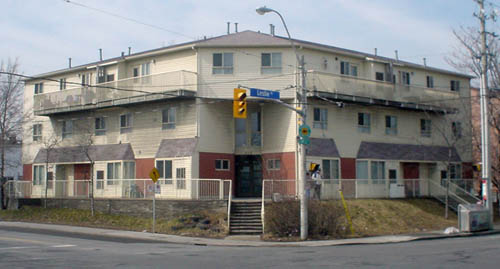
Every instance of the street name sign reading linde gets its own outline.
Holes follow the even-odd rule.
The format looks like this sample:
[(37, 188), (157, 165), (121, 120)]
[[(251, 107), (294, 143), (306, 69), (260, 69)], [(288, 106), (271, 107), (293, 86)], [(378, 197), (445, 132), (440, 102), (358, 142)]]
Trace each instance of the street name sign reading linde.
[(280, 98), (280, 92), (276, 91), (266, 90), (254, 88), (250, 88), (250, 96), (255, 97), (265, 98), (270, 99), (275, 99), (279, 100)]

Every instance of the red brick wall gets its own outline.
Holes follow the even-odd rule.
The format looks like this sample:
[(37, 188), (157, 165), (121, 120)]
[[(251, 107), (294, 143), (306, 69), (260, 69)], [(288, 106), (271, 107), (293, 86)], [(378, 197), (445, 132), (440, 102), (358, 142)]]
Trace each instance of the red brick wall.
[(23, 164), (23, 180), (27, 180), (32, 181), (32, 164)]
[[(199, 177), (202, 178), (228, 179), (234, 180), (235, 176), (235, 158), (233, 154), (216, 153), (212, 153), (200, 152), (199, 155)], [(215, 159), (228, 159), (230, 163), (229, 171), (215, 171)]]
[(355, 179), (356, 177), (356, 159), (354, 158), (341, 158), (341, 178), (344, 179)]
[(464, 162), (463, 164), (462, 162), (462, 178), (467, 179), (472, 179), (474, 175), (473, 176), (473, 172), (472, 163), (468, 162)]
[[(296, 176), (295, 171), (295, 152), (284, 152), (282, 153), (271, 153), (262, 155), (263, 163), (262, 162), (263, 170), (263, 179), (295, 179)], [(280, 159), (280, 170), (267, 170), (267, 161), (270, 159)]]
[(81, 180), (90, 179), (90, 164), (75, 164), (74, 167), (74, 179), (77, 180)]
[(155, 162), (153, 158), (149, 158), (147, 159), (137, 159), (135, 160), (136, 164), (136, 178), (139, 179), (147, 179), (149, 178), (149, 174), (154, 166), (155, 166)]

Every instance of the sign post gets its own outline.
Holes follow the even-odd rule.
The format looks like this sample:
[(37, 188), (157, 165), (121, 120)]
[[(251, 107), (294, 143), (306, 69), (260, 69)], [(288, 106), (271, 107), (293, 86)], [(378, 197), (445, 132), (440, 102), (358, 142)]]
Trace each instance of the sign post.
[(153, 168), (150, 173), (149, 175), (152, 180), (154, 184), (153, 193), (153, 202), (152, 206), (153, 218), (152, 229), (152, 233), (155, 233), (155, 221), (156, 217), (155, 210), (156, 206), (155, 205), (155, 199), (157, 186), (157, 180), (159, 179), (160, 175), (158, 170), (156, 169), (158, 168)]

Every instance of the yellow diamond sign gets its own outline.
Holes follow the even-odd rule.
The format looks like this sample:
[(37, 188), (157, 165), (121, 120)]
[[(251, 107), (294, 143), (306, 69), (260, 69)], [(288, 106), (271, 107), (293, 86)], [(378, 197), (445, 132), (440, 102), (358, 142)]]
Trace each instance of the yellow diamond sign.
[(160, 176), (159, 172), (157, 168), (153, 168), (149, 174), (149, 176), (152, 180), (155, 184), (156, 183)]

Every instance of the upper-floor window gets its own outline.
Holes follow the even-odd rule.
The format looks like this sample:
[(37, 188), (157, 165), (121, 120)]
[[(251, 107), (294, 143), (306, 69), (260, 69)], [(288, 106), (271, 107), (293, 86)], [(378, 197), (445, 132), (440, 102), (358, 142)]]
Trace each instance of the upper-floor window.
[(327, 129), (327, 115), (328, 110), (325, 108), (314, 108), (313, 128), (323, 129)]
[(89, 86), (91, 84), (91, 80), (92, 74), (90, 73), (86, 73), (88, 74), (81, 74), (81, 82), (82, 86)]
[(213, 56), (213, 66), (212, 73), (215, 74), (233, 74), (233, 53), (214, 53)]
[(42, 124), (34, 124), (33, 127), (33, 141), (41, 141), (42, 137)]
[(146, 76), (151, 74), (150, 66), (150, 62), (146, 62), (141, 65), (141, 76)]
[(280, 53), (262, 53), (261, 56), (261, 70), (262, 74), (264, 74), (281, 73), (282, 67), (282, 54)]
[(379, 81), (384, 81), (384, 73), (380, 72), (376, 72), (375, 75), (375, 79)]
[(120, 133), (126, 133), (131, 132), (132, 128), (132, 114), (130, 113), (126, 113), (128, 114), (124, 114), (120, 115)]
[(59, 80), (59, 84), (60, 90), (62, 90), (66, 89), (66, 78), (62, 78)]
[(452, 127), (451, 125), (453, 136), (458, 139), (462, 137), (462, 127), (461, 122), (455, 122), (457, 121), (453, 122), (452, 123)]
[(109, 82), (114, 81), (115, 77), (115, 75), (113, 74), (107, 74), (106, 77), (106, 81)]
[(268, 159), (267, 162), (267, 170), (280, 170), (280, 159)]
[(230, 170), (229, 165), (230, 163), (228, 159), (218, 159), (216, 160), (215, 161), (215, 169), (218, 170), (228, 171)]
[(420, 126), (421, 136), (426, 137), (430, 137), (431, 135), (431, 120), (427, 119), (421, 119), (420, 122)]
[(323, 159), (322, 162), (323, 169), (322, 170), (324, 179), (339, 179), (339, 160), (333, 160)]
[(34, 94), (39, 94), (43, 93), (43, 84), (45, 83), (41, 82), (40, 83), (36, 83), (34, 86)]
[(397, 117), (395, 116), (391, 116), (387, 115), (386, 117), (385, 115), (385, 127), (386, 125), (385, 133), (389, 135), (396, 135), (397, 133)]
[(106, 78), (106, 72), (105, 68), (101, 67), (97, 67), (98, 81), (98, 83), (104, 83)]
[(404, 85), (410, 85), (410, 74), (409, 72), (401, 71), (400, 72), (401, 76), (400, 79), (400, 83)]
[(341, 74), (345, 75), (358, 76), (358, 70), (356, 65), (354, 65), (351, 63), (343, 61), (341, 61), (340, 64)]
[(427, 88), (434, 88), (434, 81), (432, 76), (428, 76), (426, 77), (427, 79)]
[[(138, 66), (133, 67), (133, 74), (132, 74), (135, 79), (134, 78), (134, 83), (149, 83), (151, 82), (151, 78), (149, 77), (150, 73), (151, 75), (150, 62), (145, 62)], [(142, 78), (140, 79), (137, 77), (141, 76)], [(148, 77), (143, 77), (146, 76)]]
[(62, 121), (62, 138), (69, 138), (72, 136), (73, 132), (73, 121), (71, 120), (66, 120)]
[(370, 125), (371, 127), (370, 120), (370, 114), (368, 113), (358, 113), (358, 131), (364, 133), (370, 133)]
[(176, 109), (175, 107), (171, 107), (162, 110), (162, 128), (163, 130), (168, 129), (175, 129), (176, 123)]
[(104, 117), (96, 117), (95, 120), (95, 134), (96, 136), (105, 135), (106, 133), (106, 122)]
[(160, 176), (160, 184), (172, 184), (172, 160), (157, 160), (156, 163), (156, 167), (159, 172)]
[(456, 80), (451, 80), (450, 83), (450, 87), (451, 91), (457, 91), (457, 93), (460, 89), (460, 81)]

